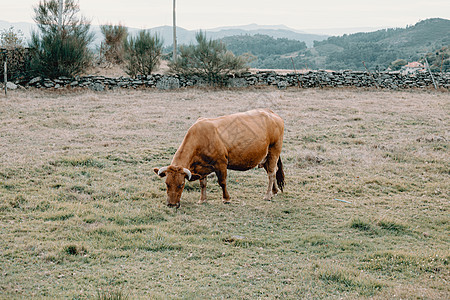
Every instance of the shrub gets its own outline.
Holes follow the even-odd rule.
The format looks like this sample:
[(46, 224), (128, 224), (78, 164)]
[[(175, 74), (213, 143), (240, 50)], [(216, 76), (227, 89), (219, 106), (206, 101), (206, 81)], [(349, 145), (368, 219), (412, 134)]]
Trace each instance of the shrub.
[(6, 55), (0, 55), (0, 77), (3, 81), (4, 71), (3, 67), (5, 58), (7, 59), (7, 77), (9, 81), (26, 78), (29, 71), (30, 54), (29, 50), (24, 47), (24, 40), (23, 33), (19, 30), (16, 32), (12, 26), (8, 29), (5, 29), (0, 32), (0, 48), (8, 50), (7, 51)]
[(119, 64), (123, 63), (124, 59), (124, 42), (127, 38), (128, 34), (127, 28), (122, 25), (101, 25), (100, 28), (105, 40), (101, 43), (100, 50), (100, 54), (107, 62)]
[[(445, 46), (440, 49), (426, 54), (425, 56), (428, 61), (430, 68), (433, 72), (449, 72), (450, 70), (450, 46)], [(425, 63), (425, 59), (423, 59), (422, 62)]]
[(8, 29), (3, 29), (0, 33), (0, 48), (11, 50), (18, 48), (23, 48), (24, 46), (24, 38), (23, 34), (21, 30), (15, 31), (13, 26), (12, 26), (7, 30)]
[(187, 75), (198, 75), (206, 78), (211, 85), (222, 85), (228, 75), (248, 70), (247, 64), (250, 60), (243, 56), (235, 56), (231, 51), (227, 51), (226, 47), (222, 42), (217, 40), (207, 39), (205, 34), (201, 31), (196, 35), (197, 45), (181, 46), (180, 49), (180, 57), (170, 63), (169, 66), (172, 73), (177, 73)]
[(31, 64), (32, 71), (38, 75), (53, 78), (61, 76), (67, 76), (72, 77), (81, 73), (90, 65), (92, 58), (88, 45), (92, 42), (94, 35), (89, 32), (90, 24), (82, 17), (78, 19), (79, 5), (73, 0), (67, 0), (64, 2), (63, 15), (63, 23), (60, 29), (58, 25), (58, 1), (54, 0), (40, 2), (38, 6), (34, 8), (35, 16), (34, 18), (38, 26), (40, 34), (33, 31), (29, 47), (34, 48)]
[(407, 61), (403, 59), (398, 59), (394, 61), (390, 64), (390, 68), (395, 71), (400, 70), (403, 66), (407, 65)]
[(155, 71), (159, 65), (161, 59), (163, 42), (158, 35), (152, 36), (147, 30), (141, 30), (136, 37), (132, 37), (132, 36), (125, 40), (124, 45), (124, 54), (126, 65), (126, 73), (134, 78), (138, 75), (148, 75)]

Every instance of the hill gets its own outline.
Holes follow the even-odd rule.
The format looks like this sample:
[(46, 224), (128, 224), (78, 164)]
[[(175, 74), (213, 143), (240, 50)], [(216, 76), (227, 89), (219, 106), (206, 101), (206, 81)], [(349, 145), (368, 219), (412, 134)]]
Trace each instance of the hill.
[(250, 36), (261, 35), (266, 35), (273, 38), (278, 39), (289, 39), (297, 41), (305, 42), (306, 46), (312, 47), (315, 41), (321, 41), (327, 38), (327, 35), (311, 34), (298, 31), (284, 27), (286, 28), (281, 27), (276, 29), (263, 27), (260, 28), (250, 27), (255, 29), (243, 29), (237, 28), (223, 29), (219, 31), (214, 31), (210, 30), (206, 31), (208, 36), (215, 39), (220, 39), (225, 37), (241, 35), (242, 36), (246, 35)]
[[(414, 61), (423, 58), (426, 53), (434, 52), (450, 44), (450, 20), (436, 18), (421, 21), (414, 25), (403, 28), (396, 28), (384, 29), (372, 32), (329, 37), (322, 41), (314, 41), (314, 47), (308, 48), (294, 40), (278, 39), (256, 35), (252, 36), (247, 35), (243, 36), (229, 37), (223, 39), (229, 49), (238, 54), (248, 52), (256, 56), (256, 60), (252, 63), (252, 67), (268, 69), (292, 69), (292, 59), (298, 68), (327, 69), (343, 69), (364, 70), (363, 60), (368, 68), (384, 70), (389, 67), (390, 63), (398, 59), (404, 59), (408, 61)], [(445, 59), (449, 59), (444, 55), (440, 55)]]
[(306, 49), (307, 47), (305, 42), (283, 38), (274, 38), (267, 35), (258, 34), (254, 35), (243, 35), (226, 37), (221, 40), (227, 45), (227, 49), (232, 51), (235, 55), (240, 55), (244, 53), (251, 53), (260, 57), (275, 55), (281, 55), (288, 53)]
[[(276, 38), (285, 38), (305, 42), (309, 47), (313, 46), (314, 41), (321, 41), (329, 37), (329, 35), (314, 34), (310, 34), (281, 25), (270, 26), (266, 25), (249, 24), (249, 25), (236, 26), (208, 29), (204, 30), (206, 33), (208, 38), (219, 39), (230, 36), (241, 35), (256, 35), (261, 34), (270, 36)], [(13, 23), (0, 20), (0, 30), (7, 29), (12, 26), (16, 30), (21, 30), (25, 38), (29, 39), (31, 35), (31, 31), (36, 30), (37, 26), (33, 23)], [(188, 30), (177, 26), (177, 40), (179, 45), (194, 43), (196, 33), (200, 30)], [(148, 29), (153, 34), (157, 33), (161, 37), (163, 38), (164, 46), (168, 46), (172, 45), (172, 26), (160, 26)], [(93, 25), (91, 28), (95, 35), (95, 39), (93, 43), (93, 48), (100, 44), (103, 39), (100, 29), (100, 26)], [(129, 34), (135, 34), (142, 29), (128, 27)]]
[[(260, 29), (258, 25), (251, 26), (249, 25), (242, 28), (236, 27), (225, 27), (221, 29), (204, 30), (208, 38), (217, 39), (233, 36), (246, 36), (265, 35), (276, 39), (278, 38), (304, 42), (308, 46), (312, 47), (315, 41), (322, 41), (329, 37), (325, 35), (311, 34), (298, 32), (290, 29), (284, 29), (268, 28), (262, 25)], [(194, 43), (195, 41), (195, 36), (199, 30), (188, 30), (178, 27), (177, 28), (177, 40), (179, 45)], [(165, 47), (172, 45), (172, 26), (162, 26), (150, 29), (150, 32), (159, 34), (164, 40)], [(133, 34), (139, 30), (131, 28), (128, 31)]]
[(387, 68), (391, 62), (397, 59), (404, 59), (408, 61), (413, 61), (422, 58), (425, 53), (430, 52), (450, 44), (450, 20), (436, 18), (422, 21), (414, 25), (404, 28), (386, 29), (368, 33), (359, 33), (337, 37), (331, 37), (323, 41), (318, 41), (314, 43), (314, 50), (309, 53), (311, 63), (316, 63), (321, 67), (325, 68), (338, 69), (346, 68), (353, 69), (363, 69), (362, 61), (365, 61), (368, 67), (373, 68)]
[(363, 60), (370, 69), (386, 69), (393, 60), (400, 59), (404, 59), (408, 61), (415, 61), (421, 59), (426, 53), (434, 51), (450, 44), (450, 20), (442, 19), (429, 19), (417, 23), (413, 26), (409, 26), (405, 28), (397, 28), (385, 29), (367, 33), (358, 33), (336, 37), (330, 37), (323, 41), (318, 41), (314, 43), (314, 47), (304, 53), (304, 57), (297, 59), (317, 68), (338, 69), (354, 69), (352, 70), (364, 69)]

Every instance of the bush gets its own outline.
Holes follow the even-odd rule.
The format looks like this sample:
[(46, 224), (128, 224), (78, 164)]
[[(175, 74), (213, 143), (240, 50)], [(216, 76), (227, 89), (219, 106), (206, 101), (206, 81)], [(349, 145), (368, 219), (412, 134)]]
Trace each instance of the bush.
[(7, 30), (8, 29), (3, 29), (0, 33), (0, 48), (11, 50), (18, 48), (23, 48), (24, 46), (24, 38), (23, 34), (21, 30), (15, 31), (13, 26), (12, 26)]
[(124, 43), (127, 38), (128, 34), (127, 28), (121, 25), (101, 25), (100, 28), (105, 40), (101, 44), (100, 49), (100, 53), (102, 57), (108, 62), (112, 63), (119, 64), (123, 63), (124, 59)]
[(149, 75), (158, 68), (161, 60), (163, 42), (158, 35), (152, 36), (147, 30), (141, 30), (136, 37), (130, 37), (124, 41), (124, 54), (126, 65), (126, 73), (134, 78), (138, 75)]
[[(0, 32), (0, 48), (7, 50), (6, 59), (7, 57), (7, 76), (8, 80), (21, 79), (27, 77), (29, 69), (30, 55), (28, 49), (24, 48), (24, 40), (23, 33), (19, 30), (16, 32), (13, 27), (8, 28), (10, 29), (5, 29)], [(4, 72), (4, 68), (3, 68), (5, 56), (0, 54), (0, 77), (3, 81)]]
[(394, 61), (390, 64), (390, 68), (395, 71), (400, 70), (403, 66), (407, 65), (407, 61), (403, 59), (398, 59)]
[(186, 75), (198, 75), (206, 78), (211, 85), (222, 85), (228, 75), (248, 70), (247, 64), (250, 60), (243, 56), (236, 56), (231, 52), (227, 50), (225, 45), (220, 41), (211, 39), (207, 40), (206, 35), (201, 31), (196, 35), (197, 45), (181, 46), (180, 49), (180, 56), (176, 61), (172, 61), (169, 65), (171, 72)]
[[(446, 46), (439, 49), (430, 53), (428, 53), (424, 56), (427, 58), (430, 68), (433, 72), (449, 72), (450, 70), (450, 46)], [(425, 60), (421, 61), (425, 63)]]
[(72, 77), (81, 73), (91, 64), (92, 59), (92, 55), (87, 46), (92, 42), (94, 35), (89, 32), (90, 24), (83, 17), (77, 18), (79, 10), (79, 5), (72, 0), (67, 0), (64, 2), (63, 17), (63, 23), (60, 29), (58, 25), (58, 0), (51, 0), (49, 1), (40, 2), (38, 6), (34, 8), (35, 14), (34, 18), (41, 33), (33, 32), (29, 46), (34, 49), (31, 64), (32, 71), (36, 75), (40, 75), (51, 78), (62, 76)]

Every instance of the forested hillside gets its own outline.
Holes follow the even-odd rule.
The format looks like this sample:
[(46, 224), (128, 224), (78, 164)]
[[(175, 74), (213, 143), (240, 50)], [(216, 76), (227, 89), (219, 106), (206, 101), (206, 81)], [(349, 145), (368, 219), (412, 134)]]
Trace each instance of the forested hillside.
[[(314, 42), (314, 47), (306, 48), (305, 44), (297, 41), (282, 39), (275, 39), (265, 36), (239, 36), (224, 38), (223, 40), (229, 49), (238, 54), (246, 52), (253, 54), (258, 58), (251, 65), (258, 68), (292, 69), (292, 59), (297, 68), (328, 69), (338, 70), (343, 69), (364, 70), (363, 60), (367, 67), (373, 70), (377, 69), (384, 70), (394, 61), (398, 59), (403, 59), (407, 61), (414, 61), (422, 59), (425, 54), (438, 51), (444, 47), (450, 45), (450, 20), (436, 18), (422, 21), (414, 25), (403, 28), (387, 29), (366, 33), (359, 33), (334, 37), (330, 37), (324, 41)], [(450, 65), (450, 58), (440, 55), (441, 65), (446, 66)]]
[(227, 45), (227, 49), (237, 55), (241, 55), (245, 53), (249, 53), (255, 56), (255, 61), (252, 62), (253, 66), (263, 68), (276, 68), (276, 62), (278, 58), (285, 57), (287, 53), (296, 53), (299, 51), (303, 51), (307, 49), (305, 42), (283, 38), (275, 38), (265, 35), (258, 34), (253, 36), (247, 35), (243, 35), (226, 37), (221, 40)]

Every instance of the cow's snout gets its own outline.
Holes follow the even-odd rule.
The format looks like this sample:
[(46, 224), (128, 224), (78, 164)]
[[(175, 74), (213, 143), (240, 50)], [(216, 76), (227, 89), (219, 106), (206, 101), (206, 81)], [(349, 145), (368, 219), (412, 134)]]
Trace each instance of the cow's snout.
[(175, 204), (174, 204), (167, 202), (167, 206), (170, 207), (174, 207), (178, 209), (180, 206), (180, 202), (179, 202)]

